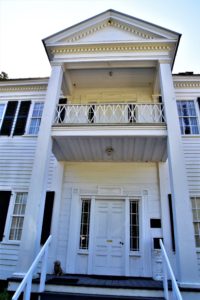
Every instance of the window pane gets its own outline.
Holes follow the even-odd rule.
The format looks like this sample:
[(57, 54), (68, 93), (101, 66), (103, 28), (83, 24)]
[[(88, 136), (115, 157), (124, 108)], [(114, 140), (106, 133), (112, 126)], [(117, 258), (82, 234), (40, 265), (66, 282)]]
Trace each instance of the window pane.
[(195, 239), (196, 245), (196, 247), (200, 247), (200, 197), (191, 197), (192, 209), (193, 218), (194, 232)]
[(38, 134), (41, 121), (42, 114), (44, 105), (44, 103), (35, 103), (34, 106), (31, 120), (29, 130), (29, 134)]
[(80, 232), (80, 237), (79, 248), (82, 249), (88, 249), (89, 243), (89, 236), (90, 218), (90, 211), (91, 201), (89, 200), (83, 200), (82, 203), (81, 221)]
[(177, 107), (179, 116), (179, 120), (180, 124), (181, 134), (185, 135), (190, 134), (199, 134), (199, 129), (197, 117), (195, 109), (194, 101), (190, 101), (192, 100), (188, 101), (177, 101)]
[(130, 251), (138, 251), (139, 249), (139, 201), (137, 200), (131, 200), (130, 203)]
[(0, 104), (0, 122), (1, 122), (3, 115), (5, 107), (5, 104)]
[(22, 231), (24, 219), (25, 210), (26, 206), (27, 198), (27, 193), (17, 193), (14, 206), (13, 214), (12, 218), (10, 231), (9, 238), (11, 240), (20, 240), (21, 238)]

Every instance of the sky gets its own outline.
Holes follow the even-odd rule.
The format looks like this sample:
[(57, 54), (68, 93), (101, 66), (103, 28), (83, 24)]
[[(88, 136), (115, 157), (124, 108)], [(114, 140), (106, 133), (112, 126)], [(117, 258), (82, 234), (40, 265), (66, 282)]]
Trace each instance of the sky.
[(175, 73), (189, 71), (200, 74), (200, 0), (0, 0), (0, 71), (6, 72), (10, 78), (45, 77), (50, 75), (50, 66), (42, 41), (44, 38), (102, 12), (109, 9), (113, 9), (135, 17), (158, 25), (177, 32), (181, 33), (182, 35), (173, 71)]

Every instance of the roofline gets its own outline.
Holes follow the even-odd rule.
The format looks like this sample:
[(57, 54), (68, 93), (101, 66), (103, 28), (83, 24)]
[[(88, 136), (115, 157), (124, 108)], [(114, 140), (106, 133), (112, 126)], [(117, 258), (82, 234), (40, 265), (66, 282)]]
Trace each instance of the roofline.
[(181, 35), (180, 33), (179, 33), (166, 28), (155, 24), (135, 17), (118, 11), (113, 9), (109, 9), (105, 11), (89, 18), (73, 25), (64, 29), (49, 36), (43, 39), (42, 40), (44, 44), (45, 40), (46, 40), (55, 36), (58, 34), (60, 34), (69, 29), (71, 29), (82, 24), (92, 20), (100, 16), (109, 12), (111, 12), (123, 15), (123, 16), (134, 19), (138, 21), (143, 22), (149, 25), (158, 27), (159, 28), (163, 30), (165, 30), (174, 34), (179, 35), (179, 39)]
[(176, 56), (177, 54), (178, 49), (180, 42), (180, 41), (182, 34), (178, 34), (179, 36), (178, 37), (178, 41), (177, 42), (175, 51), (174, 56), (172, 63), (171, 71), (172, 70), (173, 70), (174, 65)]

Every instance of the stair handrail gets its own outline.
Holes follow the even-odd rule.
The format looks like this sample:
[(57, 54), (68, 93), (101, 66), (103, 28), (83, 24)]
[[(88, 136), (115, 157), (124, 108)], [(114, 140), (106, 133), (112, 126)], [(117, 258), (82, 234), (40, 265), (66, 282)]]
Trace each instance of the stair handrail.
[(171, 281), (172, 285), (172, 292), (174, 296), (175, 296), (177, 300), (183, 300), (177, 283), (171, 265), (167, 254), (163, 243), (161, 239), (159, 241), (161, 249), (163, 266), (163, 282), (164, 292), (164, 296), (166, 300), (169, 300), (169, 296), (168, 281), (168, 276)]
[(47, 268), (48, 252), (50, 243), (51, 243), (52, 238), (51, 234), (41, 249), (30, 267), (22, 281), (15, 292), (12, 298), (12, 300), (18, 300), (18, 299), (22, 292), (24, 292), (23, 299), (24, 300), (30, 300), (32, 282), (33, 276), (36, 269), (43, 256), (45, 257), (42, 261), (40, 278), (39, 291), (39, 292), (43, 292), (45, 288), (45, 285)]

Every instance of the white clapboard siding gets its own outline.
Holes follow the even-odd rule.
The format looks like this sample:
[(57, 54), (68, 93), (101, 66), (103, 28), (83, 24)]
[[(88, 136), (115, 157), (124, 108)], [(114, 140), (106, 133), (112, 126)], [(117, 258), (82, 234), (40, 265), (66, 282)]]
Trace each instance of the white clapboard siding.
[(17, 260), (18, 256), (19, 246), (16, 244), (4, 244), (4, 243), (0, 245), (0, 278), (3, 279), (7, 279), (8, 276), (12, 276), (11, 275), (15, 270)]
[(200, 194), (200, 137), (194, 137), (190, 136), (192, 137), (183, 137), (182, 142), (183, 140), (183, 145), (185, 160), (187, 174), (189, 190), (192, 196), (193, 195), (199, 196)]
[[(29, 186), (30, 182), (36, 147), (37, 141), (37, 137), (26, 136), (28, 137), (0, 137), (0, 189), (16, 191), (28, 191)], [(15, 269), (17, 262), (18, 258), (18, 254), (19, 244), (14, 244), (9, 242), (7, 243), (0, 243), (0, 279), (6, 278), (16, 271)], [(56, 163), (55, 158), (52, 153), (49, 165), (47, 183), (47, 189), (51, 190), (52, 180), (54, 167)]]
[[(66, 163), (64, 173), (62, 195), (59, 219), (59, 228), (57, 238), (57, 250), (58, 248), (57, 256), (62, 261), (62, 265), (66, 266), (66, 258), (69, 229), (70, 209), (71, 208), (72, 192), (73, 188), (78, 188), (80, 193), (81, 194), (96, 195), (99, 187), (116, 187), (120, 188), (128, 193), (136, 194), (137, 195), (142, 194), (144, 190), (147, 191), (149, 200), (148, 209), (148, 218), (160, 218), (160, 212), (159, 193), (157, 173), (157, 165), (154, 163)], [(85, 270), (81, 271), (85, 273)]]
[[(192, 137), (185, 137), (182, 139), (186, 166), (187, 176), (189, 189), (191, 196), (200, 196), (200, 137), (194, 137), (190, 136)], [(197, 252), (197, 258), (199, 273), (200, 275), (200, 252)]]

